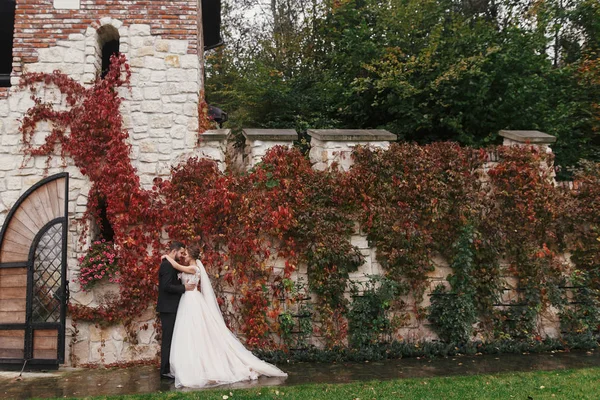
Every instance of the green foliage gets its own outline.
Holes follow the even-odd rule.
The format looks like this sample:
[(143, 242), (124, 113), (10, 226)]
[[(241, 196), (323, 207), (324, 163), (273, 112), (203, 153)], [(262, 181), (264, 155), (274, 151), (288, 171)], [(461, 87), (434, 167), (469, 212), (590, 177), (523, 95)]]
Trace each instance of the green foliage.
[(378, 343), (392, 342), (394, 328), (390, 311), (393, 302), (402, 294), (407, 292), (406, 288), (401, 289), (398, 283), (380, 276), (369, 275), (367, 282), (353, 282), (350, 291), (353, 300), (347, 315), (349, 328), (349, 343), (352, 348), (362, 348)]
[(284, 312), (279, 314), (278, 318), (280, 331), (281, 331), (281, 337), (285, 342), (289, 342), (292, 334), (292, 330), (294, 326), (294, 322), (292, 314), (289, 312)]
[(540, 353), (552, 351), (592, 350), (600, 348), (600, 336), (589, 334), (571, 334), (559, 339), (548, 338), (540, 339), (503, 339), (486, 342), (475, 341), (466, 343), (422, 342), (393, 341), (389, 343), (377, 343), (359, 348), (341, 347), (326, 349), (311, 348), (288, 352), (280, 350), (255, 350), (254, 353), (263, 359), (276, 364), (313, 362), (328, 363), (378, 361), (414, 357), (424, 357), (428, 358), (443, 357), (451, 357), (461, 355), (492, 354), (509, 354)]
[[(483, 165), (485, 154), (453, 144), (436, 143), (426, 146), (419, 146), (415, 144), (394, 144), (387, 151), (359, 148), (354, 152), (355, 164), (348, 177), (354, 191), (346, 195), (356, 199), (360, 204), (358, 218), (371, 243), (377, 247), (377, 259), (384, 269), (388, 278), (408, 287), (410, 296), (414, 299), (415, 307), (420, 303), (428, 283), (427, 274), (434, 269), (433, 257), (437, 254), (453, 257), (447, 241), (459, 234), (460, 227), (467, 221), (476, 218), (481, 214), (481, 197), (483, 190), (477, 171)], [(424, 315), (417, 311), (417, 318), (422, 319)]]
[(466, 225), (453, 246), (455, 254), (451, 264), (453, 272), (447, 279), (451, 286), (451, 292), (448, 292), (444, 285), (438, 285), (432, 293), (428, 317), (436, 332), (443, 341), (451, 343), (465, 343), (471, 340), (473, 329), (473, 325), (477, 320), (477, 316), (475, 304), (475, 287), (472, 272), (474, 268), (474, 232), (472, 226)]
[[(246, 29), (231, 37), (231, 41), (248, 40), (259, 30), (264, 36), (247, 44), (250, 50), (242, 51), (240, 45), (221, 49), (208, 57), (207, 96), (230, 112), (232, 128), (251, 126), (290, 128), (303, 132), (308, 128), (385, 128), (405, 139), (426, 143), (441, 140), (454, 140), (463, 144), (480, 146), (498, 141), (497, 132), (502, 129), (537, 129), (559, 137), (555, 149), (558, 164), (565, 167), (575, 165), (583, 158), (600, 160), (600, 138), (594, 128), (597, 124), (593, 116), (600, 88), (600, 82), (580, 73), (581, 63), (596, 61), (600, 40), (600, 8), (595, 0), (543, 1), (530, 8), (523, 2), (504, 0), (493, 2), (462, 2), (431, 0), (384, 1), (372, 0), (333, 2), (312, 0), (306, 4), (288, 2), (287, 10), (262, 16), (273, 28)], [(293, 17), (304, 12), (302, 19)]]

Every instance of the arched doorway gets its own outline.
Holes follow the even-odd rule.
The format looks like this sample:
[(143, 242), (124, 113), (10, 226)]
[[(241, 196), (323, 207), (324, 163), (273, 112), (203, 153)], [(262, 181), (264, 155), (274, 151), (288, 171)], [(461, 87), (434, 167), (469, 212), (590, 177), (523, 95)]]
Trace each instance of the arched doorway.
[(16, 366), (20, 367), (25, 363), (32, 366), (55, 367), (64, 362), (66, 308), (68, 300), (68, 287), (66, 279), (66, 265), (68, 218), (68, 173), (61, 173), (41, 180), (20, 197), (9, 213), (0, 232), (0, 364), (4, 367)]

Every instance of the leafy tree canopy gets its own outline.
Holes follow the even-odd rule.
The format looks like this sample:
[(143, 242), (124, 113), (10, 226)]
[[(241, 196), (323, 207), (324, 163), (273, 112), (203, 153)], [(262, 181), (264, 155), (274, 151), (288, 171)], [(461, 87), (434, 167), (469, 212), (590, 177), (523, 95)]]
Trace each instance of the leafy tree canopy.
[(596, 0), (247, 0), (240, 2), (227, 0), (224, 9), (225, 33), (228, 45), (207, 55), (207, 98), (229, 112), (231, 128), (250, 127), (295, 128), (301, 132), (309, 128), (386, 128), (402, 139), (425, 143), (441, 140), (452, 140), (475, 146), (498, 142), (497, 132), (502, 129), (536, 129), (559, 137), (554, 149), (559, 166), (575, 166), (581, 158), (600, 160), (600, 112), (597, 104), (600, 98), (600, 5)]

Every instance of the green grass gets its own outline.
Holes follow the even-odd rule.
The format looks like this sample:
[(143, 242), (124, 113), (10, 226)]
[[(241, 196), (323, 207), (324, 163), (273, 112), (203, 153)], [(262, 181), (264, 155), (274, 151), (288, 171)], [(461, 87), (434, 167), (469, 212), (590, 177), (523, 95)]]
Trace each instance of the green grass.
[(248, 399), (294, 399), (303, 400), (322, 399), (335, 400), (340, 399), (349, 400), (358, 399), (362, 400), (373, 399), (478, 399), (595, 399), (600, 399), (600, 367), (584, 369), (500, 374), (420, 379), (404, 379), (385, 381), (375, 381), (346, 384), (320, 384), (293, 386), (266, 387), (242, 390), (232, 390), (220, 389), (191, 392), (172, 392), (141, 395), (110, 397), (112, 399), (121, 398), (133, 400), (170, 399), (208, 399), (223, 400), (227, 395), (229, 400)]

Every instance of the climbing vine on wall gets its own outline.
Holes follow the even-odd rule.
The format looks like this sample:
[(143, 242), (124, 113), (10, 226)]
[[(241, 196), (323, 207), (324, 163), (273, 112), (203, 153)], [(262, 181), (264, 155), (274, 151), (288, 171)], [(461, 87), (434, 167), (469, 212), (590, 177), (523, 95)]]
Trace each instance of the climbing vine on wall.
[[(113, 58), (109, 74), (88, 88), (61, 74), (25, 74), (20, 87), (30, 89), (34, 103), (20, 125), (27, 156), (69, 157), (91, 183), (87, 210), (81, 220), (83, 225), (99, 216), (99, 202), (106, 204), (106, 215), (114, 231), (114, 258), (119, 260), (120, 295), (95, 308), (70, 304), (72, 320), (130, 326), (133, 319), (155, 304), (158, 261), (163, 248), (163, 230), (172, 238), (202, 244), (202, 257), (216, 289), (220, 304), (231, 328), (243, 334), (251, 347), (276, 347), (273, 334), (290, 329), (287, 308), (302, 300), (289, 283), (297, 271), (305, 267), (314, 308), (312, 328), (328, 348), (345, 345), (350, 334), (350, 342), (362, 346), (378, 337), (373, 331), (355, 332), (368, 312), (378, 317), (386, 330), (392, 313), (396, 313), (394, 321), (422, 321), (428, 313), (421, 305), (437, 260), (450, 260), (452, 290), (466, 302), (455, 333), (447, 323), (444, 327), (447, 340), (463, 340), (474, 333), (468, 328), (475, 312), (482, 323), (478, 329), (491, 337), (529, 337), (537, 333), (537, 321), (551, 305), (560, 308), (565, 328), (597, 332), (599, 316), (589, 312), (598, 301), (599, 277), (599, 167), (590, 164), (576, 176), (581, 189), (569, 192), (553, 186), (550, 156), (538, 150), (524, 147), (475, 150), (444, 142), (428, 145), (394, 144), (387, 150), (355, 149), (355, 165), (348, 173), (336, 170), (316, 171), (298, 150), (276, 147), (248, 172), (221, 172), (213, 161), (193, 158), (173, 167), (170, 180), (157, 179), (152, 190), (143, 189), (129, 158), (128, 134), (120, 114), (121, 94), (129, 85), (130, 72), (123, 56)], [(357, 303), (347, 297), (350, 274), (362, 266), (365, 257), (349, 240), (360, 228), (377, 249), (377, 259), (390, 285), (402, 289), (385, 293), (409, 294), (410, 302), (380, 295), (375, 285), (369, 298)], [(517, 278), (519, 297), (499, 306), (507, 276)], [(46, 87), (56, 88), (64, 96), (61, 107), (43, 100)], [(42, 121), (52, 126), (42, 145), (36, 147), (34, 137)], [(582, 306), (573, 308), (572, 297), (564, 289), (569, 285), (586, 287), (587, 292), (575, 292)], [(433, 310), (439, 317), (454, 303), (450, 302)], [(497, 153), (500, 161), (490, 164), (489, 153)], [(571, 263), (561, 255), (571, 251)]]

